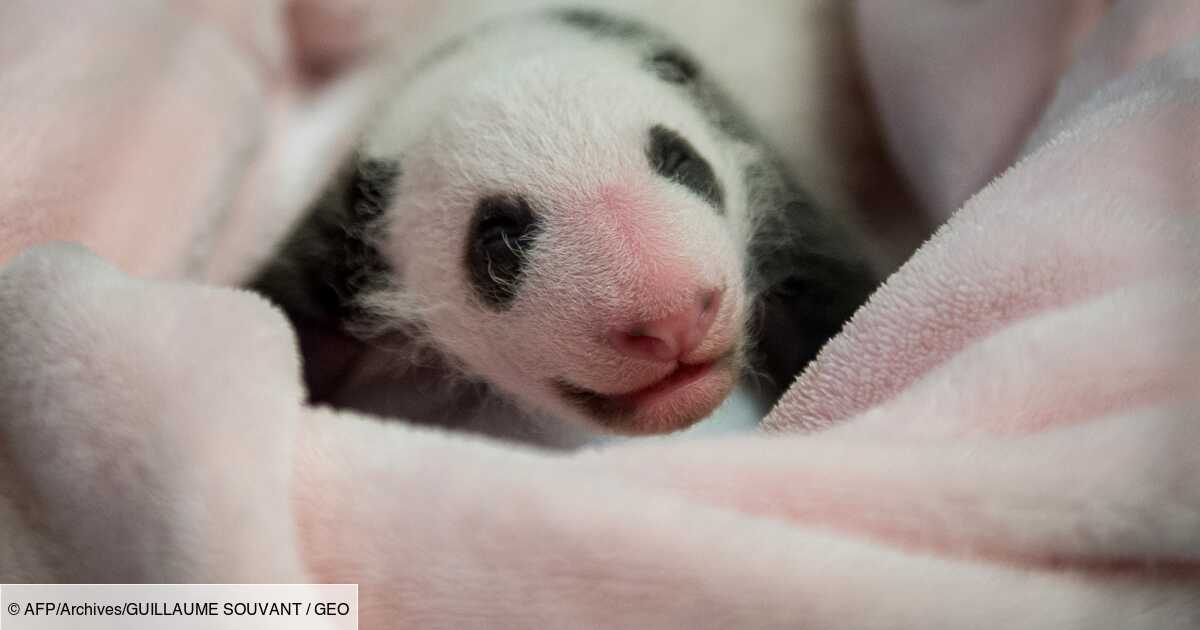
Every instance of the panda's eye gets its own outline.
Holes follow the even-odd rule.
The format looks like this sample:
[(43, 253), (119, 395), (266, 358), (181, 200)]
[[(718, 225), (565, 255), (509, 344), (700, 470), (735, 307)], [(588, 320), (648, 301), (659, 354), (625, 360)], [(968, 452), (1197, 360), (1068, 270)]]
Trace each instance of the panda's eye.
[(514, 195), (497, 195), (483, 198), (476, 207), (468, 238), (465, 266), (470, 282), (484, 305), (495, 310), (506, 309), (515, 297), (523, 275), (527, 256), (539, 229), (536, 218), (525, 198)]
[(689, 142), (676, 132), (661, 125), (657, 125), (650, 129), (647, 156), (651, 165), (658, 174), (688, 188), (711, 205), (720, 213), (724, 210), (723, 190), (709, 163), (699, 155)]
[(692, 82), (699, 73), (698, 65), (685, 53), (676, 49), (665, 49), (655, 53), (647, 61), (647, 65), (659, 78), (669, 83), (684, 84)]
[(498, 256), (505, 254), (505, 250), (511, 250), (519, 247), (515, 235), (520, 234), (520, 222), (510, 217), (500, 216), (496, 216), (481, 220), (477, 239), (480, 247), (488, 253)]

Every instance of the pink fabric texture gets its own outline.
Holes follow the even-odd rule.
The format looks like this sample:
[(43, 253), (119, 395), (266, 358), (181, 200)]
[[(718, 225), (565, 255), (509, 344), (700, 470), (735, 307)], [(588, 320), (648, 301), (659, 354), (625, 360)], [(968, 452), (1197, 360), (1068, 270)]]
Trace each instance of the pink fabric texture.
[[(301, 183), (332, 168), (384, 78), (371, 60), (392, 23), (403, 34), (402, 3), (80, 3), (69, 12), (19, 0), (0, 13), (0, 171), (0, 582), (359, 582), (363, 628), (681, 628), (946, 629), (973, 628), (1186, 629), (1200, 627), (1200, 332), (1200, 53), (1197, 11), (1161, 15), (1144, 2), (1094, 3), (1037, 24), (1043, 50), (1068, 51), (1050, 68), (997, 61), (1016, 90), (972, 92), (972, 66), (941, 35), (1006, 54), (1014, 23), (987, 17), (1001, 2), (922, 2), (897, 19), (898, 2), (859, 2), (865, 56), (886, 122), (919, 141), (897, 157), (931, 199), (971, 198), (880, 290), (796, 383), (767, 419), (768, 434), (687, 441), (648, 440), (565, 456), (304, 405), (294, 336), (281, 314), (248, 291), (189, 283), (239, 280), (315, 191)], [(936, 92), (909, 91), (877, 69), (941, 67), (940, 94), (986, 95), (1005, 115), (982, 137), (971, 137), (970, 107), (940, 102), (958, 121), (939, 134), (913, 98), (939, 104)], [(978, 143), (969, 169), (941, 168)], [(1138, 36), (1169, 26), (1172, 42)], [(1033, 3), (1013, 2), (1006, 10), (1034, 11)]]
[(1109, 0), (967, 0), (860, 0), (855, 3), (865, 70), (893, 155), (931, 219), (942, 222), (981, 187), (1010, 165), (1052, 94), (1060, 74), (1070, 64), (1074, 50), (1110, 4)]
[[(391, 26), (401, 35), (404, 3), (380, 2), (369, 12), (363, 3), (267, 0), (252, 3), (212, 0), (111, 2), (92, 0), (68, 3), (15, 0), (0, 8), (0, 137), (0, 161), (0, 261), (30, 244), (50, 239), (76, 239), (133, 274), (232, 283), (244, 278), (293, 220), (343, 154), (382, 84), (384, 69), (371, 64), (371, 53), (385, 46), (377, 31)], [(356, 43), (314, 37), (304, 25), (318, 16), (334, 21)]]

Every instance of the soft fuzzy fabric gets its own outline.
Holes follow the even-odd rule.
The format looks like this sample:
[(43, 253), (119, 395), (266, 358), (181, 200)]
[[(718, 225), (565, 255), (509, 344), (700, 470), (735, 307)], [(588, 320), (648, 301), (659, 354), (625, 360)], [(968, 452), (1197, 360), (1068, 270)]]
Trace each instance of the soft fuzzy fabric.
[[(248, 263), (240, 229), (210, 240), (230, 248), (197, 249), (176, 222), (196, 208), (219, 208), (221, 163), (178, 134), (215, 134), (209, 127), (117, 123), (164, 92), (130, 79), (127, 87), (149, 101), (108, 103), (81, 119), (68, 84), (100, 100), (111, 92), (29, 74), (20, 63), (0, 64), (0, 86), (47, 85), (42, 96), (0, 101), (31, 124), (11, 128), (39, 139), (36, 122), (79, 130), (60, 143), (5, 144), (0, 225), (10, 238), (0, 275), (0, 581), (359, 581), (363, 628), (1042, 628), (1183, 629), (1200, 627), (1200, 336), (1194, 331), (1200, 308), (1200, 51), (1188, 41), (1200, 23), (1170, 21), (1179, 44), (1142, 55), (1132, 34), (1122, 57), (1112, 33), (1139, 34), (1155, 12), (1132, 0), (1101, 16), (1065, 73), (1052, 73), (1051, 115), (993, 143), (985, 161), (1000, 170), (1021, 153), (1022, 160), (971, 200), (881, 290), (797, 383), (767, 421), (774, 434), (682, 442), (650, 440), (565, 457), (304, 406), (295, 343), (283, 318), (262, 300), (243, 291), (133, 278), (77, 245), (24, 246), (48, 237), (79, 238), (103, 213), (134, 232), (89, 241), (89, 247), (128, 271), (218, 279)], [(320, 95), (341, 98), (329, 76), (359, 66), (374, 28), (344, 39), (300, 35), (294, 22), (277, 40), (311, 52), (275, 58)], [(183, 155), (189, 166), (148, 175), (124, 161), (71, 162), (76, 141), (136, 157)], [(953, 21), (982, 3), (913, 2), (908, 19)], [(358, 115), (349, 96), (318, 128), (337, 139)], [(220, 46), (250, 51), (271, 38), (243, 25)], [(3, 28), (47, 5), (17, 2), (0, 11)], [(889, 3), (863, 3), (858, 11), (886, 32)], [(245, 109), (269, 130), (280, 121), (261, 100)], [(293, 176), (284, 162), (264, 157), (251, 172)], [(279, 131), (255, 136), (260, 143), (313, 137)], [(12, 44), (0, 59), (52, 52)], [(932, 186), (962, 191), (974, 171)], [(946, 50), (911, 50), (936, 65)], [(929, 154), (954, 140), (924, 139)], [(235, 5), (227, 2), (201, 14), (210, 19)]]
[(1012, 161), (1029, 131), (1037, 121), (1062, 72), (1070, 65), (1075, 49), (1104, 13), (1111, 0), (969, 0), (859, 0), (855, 5), (865, 69), (890, 146), (931, 219), (941, 222)]
[[(386, 68), (372, 64), (372, 53), (384, 46), (376, 31), (387, 25), (408, 24), (388, 17), (400, 13), (405, 3), (352, 3), (269, 0), (251, 3), (223, 0), (42, 2), (38, 0), (15, 0), (0, 7), (0, 136), (0, 158), (6, 166), (0, 170), (0, 261), (30, 244), (50, 239), (77, 239), (131, 273), (168, 278), (194, 278), (226, 283), (242, 280), (286, 231), (347, 150), (386, 77)], [(310, 34), (309, 20), (342, 25), (332, 31), (355, 34), (356, 47)]]

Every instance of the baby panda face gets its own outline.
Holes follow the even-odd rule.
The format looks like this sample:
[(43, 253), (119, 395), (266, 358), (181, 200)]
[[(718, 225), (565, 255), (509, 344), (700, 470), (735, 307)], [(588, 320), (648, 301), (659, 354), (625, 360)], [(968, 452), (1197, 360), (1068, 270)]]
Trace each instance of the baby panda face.
[[(694, 69), (673, 58), (646, 59), (640, 52), (609, 46), (557, 46), (551, 41), (522, 43), (533, 51), (487, 65), (481, 55), (425, 85), (410, 86), (428, 99), (390, 113), (394, 133), (376, 133), (368, 151), (400, 160), (403, 172), (387, 214), (387, 240), (381, 248), (398, 275), (398, 288), (373, 300), (418, 321), (432, 343), (471, 372), (532, 409), (630, 434), (663, 432), (685, 427), (709, 414), (733, 387), (742, 368), (748, 307), (743, 258), (749, 229), (738, 145), (720, 136), (679, 86)], [(484, 65), (469, 74), (461, 68)]]

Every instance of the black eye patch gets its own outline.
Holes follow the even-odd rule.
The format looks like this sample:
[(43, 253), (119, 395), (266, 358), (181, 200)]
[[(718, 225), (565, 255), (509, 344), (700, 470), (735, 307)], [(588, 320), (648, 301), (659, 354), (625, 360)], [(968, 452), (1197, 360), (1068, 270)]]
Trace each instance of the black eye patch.
[(719, 214), (723, 214), (724, 208), (723, 191), (709, 163), (701, 157), (687, 140), (677, 133), (661, 125), (657, 125), (650, 129), (647, 156), (652, 167), (660, 175), (686, 187), (710, 204)]
[(486, 307), (499, 311), (508, 308), (515, 297), (525, 270), (526, 256), (540, 230), (537, 218), (524, 198), (516, 195), (494, 195), (482, 199), (477, 206), (469, 230), (465, 263), (467, 274), (479, 298)]
[(699, 73), (699, 68), (695, 61), (682, 51), (677, 49), (663, 49), (653, 54), (646, 62), (649, 68), (661, 79), (667, 82), (681, 85), (690, 83), (695, 80)]

